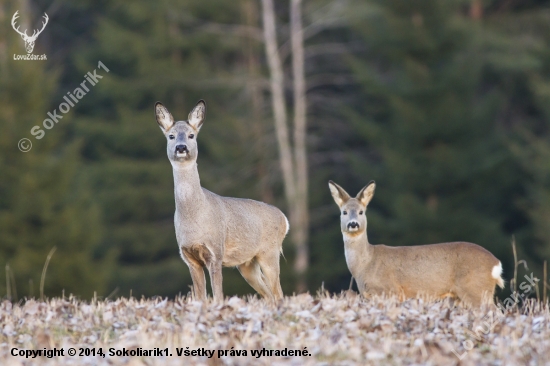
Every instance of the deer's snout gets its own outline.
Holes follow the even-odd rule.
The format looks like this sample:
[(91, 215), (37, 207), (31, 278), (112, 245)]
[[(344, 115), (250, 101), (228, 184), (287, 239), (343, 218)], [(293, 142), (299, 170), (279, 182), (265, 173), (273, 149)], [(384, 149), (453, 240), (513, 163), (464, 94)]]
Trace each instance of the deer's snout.
[(352, 221), (347, 224), (347, 228), (352, 230), (360, 228), (359, 227), (359, 223), (355, 221)]
[(177, 144), (175, 150), (176, 148), (176, 153), (182, 153), (186, 152), (188, 153), (189, 151), (187, 147), (187, 145), (183, 144)]

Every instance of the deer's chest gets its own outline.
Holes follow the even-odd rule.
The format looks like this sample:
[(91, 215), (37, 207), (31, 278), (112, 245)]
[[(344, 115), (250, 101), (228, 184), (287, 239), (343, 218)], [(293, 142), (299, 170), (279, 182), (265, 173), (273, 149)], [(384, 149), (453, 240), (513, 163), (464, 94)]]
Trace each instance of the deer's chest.
[(360, 258), (360, 253), (352, 248), (345, 248), (345, 256), (347, 265), (353, 277), (357, 279), (363, 277), (361, 268), (363, 267), (362, 265), (364, 258)]
[(201, 212), (196, 210), (194, 214), (190, 214), (176, 210), (174, 218), (174, 223), (177, 242), (180, 247), (184, 247), (193, 246), (199, 244), (205, 244), (223, 241), (223, 232), (218, 224), (217, 225), (218, 220), (214, 219), (213, 215), (209, 215), (207, 211)]

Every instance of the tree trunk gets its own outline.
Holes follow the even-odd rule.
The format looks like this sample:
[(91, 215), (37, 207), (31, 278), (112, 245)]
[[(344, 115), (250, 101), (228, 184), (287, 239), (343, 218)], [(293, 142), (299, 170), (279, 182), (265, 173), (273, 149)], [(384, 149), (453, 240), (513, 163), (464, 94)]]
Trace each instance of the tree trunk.
[(270, 85), (272, 97), (272, 103), (277, 139), (286, 198), (290, 213), (291, 223), (291, 231), (294, 223), (293, 215), (296, 192), (292, 155), (287, 125), (287, 115), (286, 106), (284, 100), (284, 81), (282, 63), (278, 51), (273, 0), (262, 0), (263, 26), (266, 54), (268, 65), (270, 72)]
[(302, 292), (307, 290), (306, 274), (308, 267), (308, 227), (309, 223), (307, 198), (308, 194), (306, 139), (306, 107), (303, 35), (301, 19), (301, 0), (291, 0), (291, 40), (293, 56), (294, 117), (294, 153), (291, 145), (287, 125), (287, 114), (284, 96), (284, 77), (282, 63), (278, 50), (273, 0), (262, 0), (263, 25), (264, 37), (268, 65), (270, 72), (270, 82), (274, 117), (286, 198), (289, 211), (290, 231), (290, 237), (296, 249), (296, 258), (294, 264), (294, 269), (297, 277), (296, 292)]
[[(251, 77), (248, 81), (247, 86), (251, 101), (252, 135), (254, 146), (258, 161), (256, 167), (256, 173), (259, 181), (260, 195), (263, 202), (273, 204), (274, 201), (273, 192), (269, 183), (269, 170), (266, 163), (267, 159), (267, 153), (265, 147), (265, 142), (264, 121), (262, 113), (263, 101), (262, 91), (258, 83), (260, 76), (260, 62), (257, 51), (254, 47), (256, 43), (254, 39), (246, 38), (246, 56), (248, 67), (248, 72)], [(258, 12), (256, 0), (246, 0), (243, 4), (243, 10), (247, 26), (252, 27), (256, 27), (258, 22)]]
[(292, 60), (294, 97), (294, 144), (296, 176), (296, 198), (295, 202), (296, 206), (297, 225), (294, 229), (292, 238), (296, 247), (296, 259), (294, 264), (294, 268), (298, 277), (296, 292), (303, 292), (307, 290), (307, 285), (305, 276), (308, 268), (308, 229), (309, 225), (308, 208), (308, 173), (306, 139), (306, 116), (307, 112), (306, 93), (304, 62), (304, 55), (303, 32), (301, 10), (301, 0), (291, 0), (290, 16), (291, 22), (290, 26), (291, 30)]

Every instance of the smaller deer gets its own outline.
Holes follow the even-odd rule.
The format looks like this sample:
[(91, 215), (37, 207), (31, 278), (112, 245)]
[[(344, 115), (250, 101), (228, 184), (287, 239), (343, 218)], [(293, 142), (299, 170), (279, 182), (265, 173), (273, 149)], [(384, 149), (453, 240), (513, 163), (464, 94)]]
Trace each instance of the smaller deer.
[(23, 32), (19, 31), (19, 26), (16, 27), (16, 20), (19, 16), (17, 10), (12, 18), (12, 22), (11, 23), (14, 30), (21, 35), (25, 43), (26, 52), (31, 54), (34, 48), (36, 39), (42, 32), (45, 28), (49, 20), (48, 16), (45, 12), (44, 17), (45, 21), (43, 22), (42, 29), (38, 31), (39, 30), (34, 30), (32, 35), (30, 36), (27, 35), (27, 29)]
[(175, 122), (169, 111), (159, 101), (155, 105), (156, 119), (167, 140), (167, 155), (173, 167), (175, 199), (175, 225), (176, 237), (182, 258), (189, 268), (193, 283), (193, 294), (200, 300), (206, 300), (206, 284), (203, 267), (209, 271), (214, 298), (217, 302), (223, 300), (222, 277), (222, 266), (237, 267), (241, 274), (250, 285), (265, 298), (275, 301), (281, 299), (283, 295), (279, 278), (280, 273), (279, 258), (282, 251), (282, 243), (289, 229), (289, 225), (285, 215), (277, 208), (262, 202), (246, 199), (222, 197), (201, 187), (197, 165), (198, 149), (196, 138), (204, 122), (206, 111), (206, 103), (201, 100), (189, 114), (188, 120)]
[(341, 210), (341, 230), (343, 235), (346, 261), (351, 274), (356, 280), (360, 293), (364, 295), (381, 294), (396, 294), (403, 298), (413, 297), (423, 294), (438, 297), (456, 297), (464, 303), (479, 306), (484, 303), (493, 303), (495, 284), (503, 289), (504, 283), (501, 277), (502, 269), (500, 261), (487, 250), (476, 244), (465, 242), (444, 243), (416, 246), (391, 247), (384, 245), (372, 245), (368, 242), (366, 230), (367, 226), (366, 209), (374, 194), (376, 182), (372, 181), (359, 192), (355, 198), (351, 198), (345, 190), (334, 182), (329, 181), (329, 187), (334, 200)]

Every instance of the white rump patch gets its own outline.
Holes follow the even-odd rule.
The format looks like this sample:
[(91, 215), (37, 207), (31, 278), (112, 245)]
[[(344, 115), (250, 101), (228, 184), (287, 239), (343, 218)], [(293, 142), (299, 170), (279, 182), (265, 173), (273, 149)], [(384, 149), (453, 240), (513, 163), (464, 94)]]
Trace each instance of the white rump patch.
[(504, 287), (504, 282), (502, 278), (501, 279), (502, 271), (502, 266), (500, 261), (497, 266), (496, 264), (493, 268), (491, 273), (493, 278), (497, 281), (497, 285), (502, 288)]
[(502, 267), (500, 262), (499, 261), (498, 265), (495, 265), (492, 270), (492, 277), (495, 279), (499, 279), (502, 273)]

